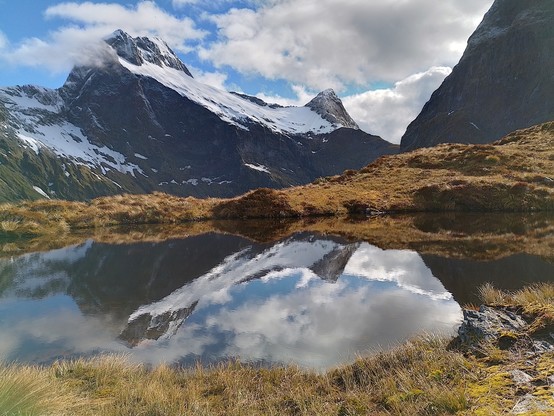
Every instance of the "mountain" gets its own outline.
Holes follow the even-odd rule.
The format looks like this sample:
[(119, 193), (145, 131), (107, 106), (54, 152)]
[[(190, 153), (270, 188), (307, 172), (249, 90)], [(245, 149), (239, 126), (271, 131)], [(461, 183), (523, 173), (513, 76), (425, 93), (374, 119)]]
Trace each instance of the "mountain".
[(496, 0), (468, 41), (467, 47), (460, 61), (438, 89), (432, 95), (418, 116), (408, 127), (401, 141), (401, 152), (448, 142), (471, 143), (489, 143), (512, 131), (548, 121), (554, 120), (554, 4), (551, 0), (523, 1), (519, 0)]
[(344, 270), (348, 262), (359, 246), (359, 243), (347, 244), (337, 239), (320, 236), (308, 233), (299, 233), (269, 245), (253, 244), (222, 259), (218, 266), (195, 278), (192, 282), (177, 289), (159, 300), (141, 305), (131, 314), (119, 337), (132, 347), (147, 339), (167, 339), (172, 337), (194, 311), (197, 305), (206, 303), (215, 294), (224, 292), (231, 287), (241, 285), (257, 280), (265, 281), (277, 278), (283, 273), (305, 270), (305, 273), (334, 284)]
[(233, 196), (258, 187), (278, 188), (310, 182), (318, 177), (340, 173), (346, 169), (362, 167), (381, 155), (397, 152), (397, 147), (377, 137), (361, 131), (332, 90), (323, 91), (304, 107), (284, 107), (245, 95), (223, 91), (197, 81), (184, 64), (162, 40), (142, 37), (134, 38), (120, 30), (105, 39), (105, 50), (100, 65), (74, 67), (62, 88), (54, 90), (35, 86), (22, 86), (0, 89), (0, 201), (43, 196), (77, 200), (118, 193), (146, 193), (161, 191), (182, 196)]

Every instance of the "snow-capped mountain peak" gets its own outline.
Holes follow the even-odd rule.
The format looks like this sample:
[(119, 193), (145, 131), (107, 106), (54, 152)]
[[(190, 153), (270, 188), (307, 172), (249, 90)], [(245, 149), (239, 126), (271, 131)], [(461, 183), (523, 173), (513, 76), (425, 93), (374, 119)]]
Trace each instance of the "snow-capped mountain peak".
[(308, 133), (323, 134), (329, 133), (341, 127), (359, 128), (346, 112), (339, 98), (333, 93), (324, 92), (310, 102), (316, 104), (303, 107), (283, 107), (269, 106), (202, 83), (194, 79), (186, 67), (169, 47), (161, 39), (141, 37), (134, 38), (119, 29), (105, 40), (115, 51), (122, 66), (135, 75), (151, 78), (184, 97), (206, 108), (225, 122), (248, 131), (251, 124), (261, 125), (276, 133), (293, 134), (304, 134)]
[(139, 37), (134, 38), (119, 28), (109, 36), (103, 40), (112, 47), (118, 56), (131, 64), (139, 66), (148, 63), (164, 68), (171, 68), (183, 72), (192, 78), (192, 75), (186, 66), (176, 55), (167, 44), (166, 42), (159, 38)]
[(344, 107), (342, 102), (333, 89), (328, 89), (321, 92), (306, 105), (306, 106), (314, 111), (327, 121), (334, 125), (338, 125), (354, 129), (360, 129), (356, 122), (352, 119)]

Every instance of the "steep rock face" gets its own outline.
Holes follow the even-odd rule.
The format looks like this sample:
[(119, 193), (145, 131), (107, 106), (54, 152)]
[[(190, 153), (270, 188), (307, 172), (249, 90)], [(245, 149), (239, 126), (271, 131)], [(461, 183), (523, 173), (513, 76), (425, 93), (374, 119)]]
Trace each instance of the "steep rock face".
[(474, 33), (469, 39), (467, 47), (459, 63), (427, 102), (418, 116), (408, 127), (401, 141), (401, 150), (406, 151), (448, 142), (473, 143), (486, 143), (494, 141), (512, 131), (554, 119), (554, 38), (554, 3), (550, 0), (523, 1), (517, 0), (496, 0)]
[[(57, 90), (28, 86), (0, 90), (0, 104), (6, 108), (8, 124), (12, 128), (11, 143), (25, 153), (41, 158), (47, 154), (51, 163), (63, 160), (64, 168), (59, 169), (65, 179), (73, 176), (67, 166), (75, 166), (107, 186), (97, 187), (81, 178), (74, 194), (59, 191), (60, 178), (50, 177), (46, 195), (70, 199), (86, 199), (101, 195), (125, 192), (138, 193), (161, 191), (183, 196), (233, 196), (258, 187), (278, 188), (310, 182), (319, 176), (337, 174), (348, 168), (361, 168), (383, 154), (395, 153), (398, 148), (383, 140), (361, 131), (344, 109), (338, 97), (330, 89), (321, 93), (305, 107), (284, 107), (266, 103), (254, 97), (226, 92), (198, 82), (170, 48), (160, 39), (134, 38), (119, 30), (107, 38), (104, 65), (74, 68), (63, 87)], [(38, 198), (39, 193), (29, 192)]]

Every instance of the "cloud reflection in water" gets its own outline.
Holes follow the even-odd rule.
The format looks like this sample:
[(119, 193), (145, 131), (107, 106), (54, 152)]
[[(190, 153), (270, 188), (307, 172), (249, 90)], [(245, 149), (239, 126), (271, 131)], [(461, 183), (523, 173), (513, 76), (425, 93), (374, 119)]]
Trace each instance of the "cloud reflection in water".
[[(95, 264), (90, 253), (100, 250), (110, 250), (110, 246), (93, 243), (66, 249), (67, 260), (62, 250), (16, 259), (9, 266), (14, 277), (12, 285), (0, 299), (0, 330), (3, 335), (0, 341), (0, 356), (27, 361), (44, 361), (66, 355), (85, 355), (99, 351), (128, 352), (133, 359), (151, 363), (180, 361), (188, 364), (195, 361), (212, 362), (237, 356), (246, 361), (273, 363), (295, 363), (312, 368), (323, 369), (352, 359), (358, 353), (390, 345), (425, 331), (436, 333), (451, 333), (461, 318), (460, 308), (415, 252), (379, 249), (366, 243), (352, 245), (319, 236), (299, 234), (272, 245), (237, 246), (236, 252), (222, 256), (217, 265), (162, 298), (139, 305), (126, 322), (118, 316), (117, 305), (83, 295), (81, 286), (76, 284), (82, 269), (78, 263), (94, 264), (100, 274), (107, 257), (101, 254), (102, 264)], [(194, 309), (180, 322), (170, 322), (161, 328), (170, 328), (156, 340), (145, 338), (130, 350), (117, 337), (120, 332), (131, 325), (136, 317), (143, 315), (154, 320), (171, 319), (171, 313), (194, 305)], [(23, 297), (30, 288), (23, 276), (32, 269), (33, 286), (40, 277), (44, 283), (52, 276), (63, 277), (66, 285), (33, 300)], [(126, 252), (131, 257), (118, 260), (131, 263), (151, 255), (151, 248), (136, 246)], [(160, 265), (168, 255), (164, 257), (148, 259), (148, 263)], [(85, 285), (92, 292), (93, 278)], [(202, 250), (213, 250), (209, 243)], [(166, 272), (164, 279), (173, 278)]]

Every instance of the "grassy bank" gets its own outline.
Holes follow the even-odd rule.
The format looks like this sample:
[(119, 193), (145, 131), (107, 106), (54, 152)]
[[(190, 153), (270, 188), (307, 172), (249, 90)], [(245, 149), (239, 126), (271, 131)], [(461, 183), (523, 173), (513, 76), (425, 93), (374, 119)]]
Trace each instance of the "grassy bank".
[(548, 261), (554, 261), (554, 215), (548, 212), (491, 214), (481, 213), (452, 213), (386, 215), (359, 219), (336, 217), (328, 217), (269, 220), (216, 220), (196, 221), (174, 224), (119, 226), (82, 228), (59, 233), (53, 239), (51, 234), (41, 234), (33, 236), (0, 236), (0, 258), (21, 255), (28, 252), (44, 251), (83, 243), (88, 239), (107, 244), (130, 244), (140, 242), (154, 243), (174, 239), (181, 239), (213, 232), (236, 235), (261, 243), (281, 240), (299, 232), (308, 232), (355, 241), (364, 241), (384, 249), (402, 249), (415, 250), (422, 254), (433, 254), (453, 258), (462, 258), (480, 260), (492, 260), (519, 253), (525, 253), (538, 256)]
[(70, 230), (85, 228), (100, 228), (108, 225), (129, 224), (173, 224), (206, 219), (227, 219), (365, 215), (376, 212), (451, 211), (541, 211), (554, 210), (554, 121), (513, 133), (492, 145), (444, 145), (403, 154), (384, 157), (358, 171), (345, 171), (342, 175), (320, 179), (311, 184), (282, 190), (259, 189), (233, 199), (210, 199), (182, 198), (160, 193), (145, 195), (126, 195), (98, 198), (88, 202), (76, 202), (53, 200), (0, 205), (0, 233), (14, 235), (62, 234)]
[[(55, 415), (258, 415), (440, 415), (444, 414), (475, 415), (505, 414), (521, 404), (524, 396), (534, 398), (522, 414), (546, 415), (554, 409), (553, 391), (554, 351), (538, 353), (532, 345), (554, 329), (554, 284), (530, 287), (510, 295), (485, 286), (482, 291), (484, 302), (499, 308), (507, 308), (522, 314), (528, 323), (525, 331), (501, 335), (511, 339), (509, 346), (501, 339), (468, 346), (428, 337), (406, 343), (393, 350), (360, 358), (353, 363), (319, 374), (293, 367), (261, 368), (235, 363), (206, 368), (181, 369), (162, 366), (152, 369), (130, 363), (123, 358), (110, 356), (85, 360), (58, 362), (48, 367), (0, 366), (0, 414)], [(517, 370), (531, 376), (528, 383), (521, 384), (514, 376)]]
[[(24, 384), (18, 390), (25, 390), (30, 382), (35, 379), (34, 372), (41, 375), (42, 395), (27, 394), (33, 401), (32, 405), (23, 404), (21, 409), (32, 409), (27, 414), (57, 414), (62, 407), (60, 403), (77, 403), (64, 413), (79, 415), (303, 415), (398, 414), (408, 415), (452, 413), (472, 408), (463, 386), (474, 377), (473, 364), (461, 355), (447, 350), (445, 342), (437, 340), (421, 340), (401, 346), (394, 351), (358, 360), (353, 364), (320, 375), (293, 367), (259, 369), (236, 363), (209, 368), (198, 367), (191, 370), (179, 370), (164, 366), (149, 370), (140, 365), (132, 364), (120, 357), (102, 357), (90, 360), (57, 363), (47, 368), (11, 367), (10, 372), (18, 377), (12, 384)], [(4, 405), (0, 398), (0, 415)], [(8, 402), (8, 408), (19, 408)]]

